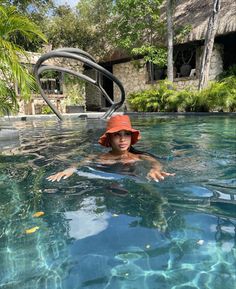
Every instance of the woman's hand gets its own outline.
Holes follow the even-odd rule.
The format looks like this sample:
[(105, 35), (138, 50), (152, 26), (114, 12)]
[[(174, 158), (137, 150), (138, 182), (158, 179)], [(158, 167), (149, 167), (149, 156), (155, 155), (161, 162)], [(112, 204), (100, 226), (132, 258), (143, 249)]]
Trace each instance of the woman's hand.
[(63, 179), (67, 179), (69, 177), (75, 172), (76, 172), (76, 168), (69, 168), (65, 170), (57, 173), (48, 177), (47, 176), (47, 180), (48, 180), (52, 182), (56, 181), (59, 182), (63, 177)]
[(162, 171), (161, 172), (159, 168), (152, 168), (149, 172), (147, 176), (148, 179), (151, 179), (157, 182), (158, 182), (165, 179), (166, 176), (175, 176), (175, 173), (169, 173)]

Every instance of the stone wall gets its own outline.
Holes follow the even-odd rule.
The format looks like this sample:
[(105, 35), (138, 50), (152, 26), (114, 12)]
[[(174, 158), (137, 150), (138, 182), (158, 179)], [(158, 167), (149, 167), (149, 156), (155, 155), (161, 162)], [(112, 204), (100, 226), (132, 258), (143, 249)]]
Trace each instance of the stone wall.
[(223, 45), (217, 44), (215, 44), (212, 55), (211, 59), (210, 68), (209, 76), (209, 80), (215, 80), (218, 76), (219, 74), (223, 72), (223, 59), (222, 55), (223, 51)]
[[(150, 88), (152, 86), (148, 81), (148, 74), (144, 60), (136, 60), (115, 64), (113, 66), (113, 74), (120, 80), (124, 87), (126, 96), (130, 93)], [(87, 110), (98, 111), (105, 106), (105, 100), (98, 89), (93, 85), (86, 83), (86, 104)], [(200, 57), (204, 47), (199, 47), (196, 51), (196, 76), (192, 77), (187, 77), (175, 78), (174, 81), (175, 86), (180, 90), (187, 87), (191, 89), (197, 89), (198, 83), (198, 78), (200, 66)], [(213, 51), (210, 67), (209, 80), (214, 80), (223, 70), (222, 45), (216, 44)], [(59, 58), (53, 58), (46, 62), (46, 64), (52, 64), (64, 67), (80, 72), (82, 72), (83, 68), (81, 63), (77, 61)], [(20, 114), (29, 113), (38, 113), (39, 109), (38, 108), (39, 105), (44, 105), (44, 101), (38, 97), (37, 97), (28, 104), (21, 104)], [(61, 112), (65, 112), (65, 107), (63, 105), (63, 98), (67, 98), (65, 93), (61, 97), (51, 96), (52, 100), (57, 106)], [(29, 57), (21, 62), (34, 64), (42, 54), (36, 53), (30, 53)], [(116, 102), (120, 100), (120, 92), (117, 86), (114, 84), (114, 101)], [(94, 79), (96, 73), (91, 69), (86, 69), (84, 74)], [(124, 105), (129, 109), (127, 103)], [(66, 92), (65, 86), (63, 91)]]
[[(150, 87), (150, 84), (147, 83), (148, 77), (147, 71), (145, 63), (143, 59), (139, 60), (136, 60), (123, 63), (121, 63), (113, 65), (113, 74), (120, 80), (123, 85), (125, 90), (126, 96), (130, 93), (146, 89)], [(114, 87), (114, 100), (116, 101), (120, 100), (120, 93), (119, 89), (115, 86)]]
[[(46, 103), (40, 95), (34, 95), (30, 101), (23, 101), (23, 100), (19, 102), (19, 115), (30, 114), (40, 114), (45, 111), (49, 108)], [(57, 58), (51, 58), (43, 63), (49, 65), (53, 65), (66, 68), (78, 72), (83, 73), (83, 64), (80, 62), (72, 59), (68, 59), (56, 57)], [(66, 109), (66, 103), (68, 103), (67, 96), (67, 88), (62, 80), (63, 94), (61, 95), (54, 94), (52, 95), (47, 95), (50, 100), (57, 108), (61, 113), (65, 113)], [(22, 57), (22, 63), (34, 65), (42, 55), (41, 53), (28, 52), (28, 54)]]
[[(113, 73), (122, 83), (126, 92), (126, 96), (130, 93), (141, 90), (147, 89), (151, 87), (150, 83), (148, 83), (148, 76), (146, 67), (143, 60), (136, 60), (123, 63), (115, 64), (113, 66)], [(200, 68), (200, 64), (201, 54), (203, 50), (203, 47), (198, 47), (196, 53), (196, 69), (195, 76), (175, 78), (174, 83), (177, 89), (181, 90), (187, 87), (191, 89), (197, 89), (198, 85), (198, 77)], [(218, 75), (223, 71), (222, 46), (217, 43), (214, 47), (211, 59), (209, 78), (209, 80), (215, 80)], [(119, 90), (114, 86), (114, 98), (116, 101), (119, 97)]]
[[(196, 76), (194, 77), (178, 78), (174, 79), (174, 83), (177, 89), (182, 90), (180, 89), (188, 88), (193, 89), (197, 89), (199, 80), (198, 78), (200, 70), (201, 55), (202, 55), (203, 50), (203, 46), (198, 48), (197, 47), (196, 56)], [(214, 81), (219, 75), (223, 70), (222, 45), (216, 44), (215, 45), (212, 54), (212, 55), (210, 63), (209, 80)]]
[[(103, 107), (104, 106), (103, 99), (102, 95), (98, 88), (91, 84), (87, 82), (86, 82), (85, 86), (86, 98), (86, 107), (88, 111), (100, 111), (101, 107)], [(85, 75), (93, 79), (95, 79), (95, 70), (93, 69), (86, 69), (84, 72)]]
[(190, 78), (191, 77), (187, 77), (185, 78), (178, 78), (174, 79), (174, 86), (175, 86), (177, 90), (182, 90), (187, 88), (192, 90), (196, 90), (198, 86), (198, 79), (196, 77)]

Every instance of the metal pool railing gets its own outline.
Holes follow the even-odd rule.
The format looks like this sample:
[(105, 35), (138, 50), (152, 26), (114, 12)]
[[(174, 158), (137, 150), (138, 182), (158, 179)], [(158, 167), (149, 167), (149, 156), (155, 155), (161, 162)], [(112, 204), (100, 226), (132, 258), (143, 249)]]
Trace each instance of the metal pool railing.
[[(101, 66), (97, 64), (94, 58), (86, 52), (80, 49), (74, 48), (61, 48), (52, 51), (41, 56), (36, 63), (34, 68), (34, 72), (39, 89), (41, 95), (45, 101), (61, 121), (63, 119), (62, 115), (49, 99), (42, 88), (40, 78), (40, 74), (45, 71), (50, 70), (64, 72), (69, 74), (74, 75), (87, 82), (97, 87), (100, 91), (105, 97), (111, 105), (109, 109), (103, 114), (102, 118), (106, 119), (108, 117), (115, 111), (122, 106), (125, 100), (125, 92), (122, 83), (110, 72)], [(43, 65), (44, 62), (51, 58), (67, 58), (77, 60), (94, 69), (95, 71), (95, 79), (94, 79), (79, 72), (74, 71), (70, 69), (54, 65)], [(120, 91), (120, 101), (114, 102), (107, 93), (102, 86), (102, 76), (106, 77), (113, 81), (118, 87)]]

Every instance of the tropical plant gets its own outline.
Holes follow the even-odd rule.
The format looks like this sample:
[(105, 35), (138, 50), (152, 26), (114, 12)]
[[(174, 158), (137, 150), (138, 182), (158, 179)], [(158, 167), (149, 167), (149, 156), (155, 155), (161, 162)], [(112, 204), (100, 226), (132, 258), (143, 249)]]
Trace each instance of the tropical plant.
[(17, 103), (15, 95), (15, 93), (11, 88), (6, 86), (4, 81), (0, 79), (0, 115), (3, 114), (7, 114), (11, 111), (15, 111), (17, 107)]
[(219, 80), (222, 80), (227, 77), (232, 76), (236, 76), (236, 64), (232, 65), (228, 68), (228, 69), (224, 71), (218, 76)]
[(41, 38), (42, 40), (46, 41), (45, 37), (35, 24), (26, 17), (19, 14), (14, 6), (1, 6), (0, 7), (0, 80), (0, 114), (4, 114), (17, 109), (17, 97), (16, 86), (18, 87), (21, 97), (26, 99), (30, 97), (31, 93), (31, 89), (35, 89), (35, 82), (33, 77), (21, 63), (22, 56), (27, 59), (27, 54), (15, 41), (16, 34), (20, 35), (26, 39), (31, 40), (35, 37)]
[(76, 105), (85, 107), (85, 90), (84, 92), (85, 87), (85, 83), (81, 80), (70, 75), (65, 75), (64, 79), (65, 81), (65, 93), (67, 96), (65, 100), (63, 101), (63, 105)]
[(169, 98), (168, 101), (168, 111), (175, 111), (173, 112), (182, 111), (191, 111), (194, 101), (194, 96), (192, 91), (187, 89), (179, 91), (175, 91)]
[(159, 85), (157, 85), (150, 89), (132, 93), (128, 95), (128, 101), (131, 107), (135, 111), (142, 111), (146, 112), (161, 111), (171, 111), (175, 112), (179, 111), (194, 112), (228, 111), (232, 112), (236, 111), (236, 76), (230, 76), (218, 82), (211, 82), (208, 87), (200, 91), (194, 90), (191, 86), (183, 90), (177, 91), (175, 87), (171, 87), (169, 82), (165, 81), (161, 81)]
[(156, 47), (152, 45), (148, 46), (149, 45), (144, 45), (138, 48), (133, 48), (132, 50), (132, 54), (135, 55), (144, 55), (144, 61), (147, 62), (152, 63), (156, 65), (160, 68), (164, 68), (166, 66), (167, 62), (167, 52), (166, 48), (162, 47)]
[[(47, 26), (47, 20), (53, 12), (55, 8), (55, 1), (53, 0), (2, 0), (0, 5), (11, 6), (15, 6), (18, 13), (25, 16), (36, 24), (43, 32)], [(43, 41), (40, 37), (36, 37), (30, 40), (22, 36), (22, 34), (16, 32), (15, 37), (15, 42), (23, 48), (28, 51), (33, 51), (37, 52), (42, 47)]]
[(222, 80), (223, 81), (228, 92), (225, 103), (226, 107), (227, 110), (231, 112), (236, 111), (236, 72), (235, 75), (230, 76)]
[(161, 81), (157, 84), (159, 85), (154, 86), (150, 89), (132, 93), (128, 95), (128, 101), (132, 109), (136, 111), (151, 112), (166, 111), (168, 107), (168, 99), (174, 94), (174, 90), (170, 89), (170, 83), (166, 81)]

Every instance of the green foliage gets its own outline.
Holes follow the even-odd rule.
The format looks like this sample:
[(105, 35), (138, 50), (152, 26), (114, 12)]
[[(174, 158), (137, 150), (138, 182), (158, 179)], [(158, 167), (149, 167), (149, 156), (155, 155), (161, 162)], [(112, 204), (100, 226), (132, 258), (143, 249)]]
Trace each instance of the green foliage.
[(171, 84), (166, 81), (160, 81), (158, 85), (150, 89), (132, 93), (128, 96), (128, 101), (133, 109), (136, 111), (149, 112), (158, 112), (167, 110), (168, 106), (168, 99), (172, 96), (174, 91), (170, 89), (170, 85)]
[(47, 105), (43, 105), (42, 108), (41, 113), (44, 114), (52, 114), (53, 112), (49, 106)]
[(12, 112), (16, 112), (17, 108), (18, 110), (18, 105), (16, 99), (14, 90), (9, 87), (6, 86), (4, 81), (2, 80), (0, 80), (0, 115), (8, 115)]
[(161, 0), (119, 0), (115, 2), (111, 24), (111, 38), (115, 46), (125, 50), (127, 52), (136, 55), (143, 55), (146, 61), (152, 62), (161, 66), (165, 66), (167, 53), (163, 47), (165, 35), (165, 24), (160, 17), (160, 8), (163, 1)]
[(233, 65), (228, 68), (230, 69), (226, 69), (228, 70), (222, 72), (219, 76), (219, 80), (222, 80), (227, 77), (232, 76), (236, 76), (236, 64)]
[(236, 110), (236, 74), (235, 76), (231, 76), (226, 78), (222, 80), (227, 90), (227, 96), (225, 102), (225, 106), (227, 110), (231, 112), (235, 112)]
[(29, 98), (31, 94), (31, 89), (35, 89), (35, 81), (33, 77), (21, 63), (22, 56), (23, 57), (27, 58), (27, 55), (23, 49), (14, 42), (14, 36), (18, 33), (30, 41), (36, 37), (46, 41), (45, 37), (35, 24), (26, 17), (19, 14), (14, 6), (9, 7), (0, 6), (0, 73), (1, 77), (0, 88), (0, 96), (2, 101), (0, 104), (0, 113), (5, 113), (7, 108), (10, 110), (17, 110), (17, 103), (16, 99), (17, 95), (15, 88), (17, 84), (22, 98)]
[(188, 24), (187, 24), (183, 26), (181, 26), (175, 29), (174, 37), (174, 41), (175, 43), (179, 43), (183, 42), (186, 36), (190, 33), (192, 29), (192, 25)]
[(21, 13), (30, 15), (31, 14), (42, 13), (44, 10), (50, 8), (48, 7), (53, 7), (53, 0), (33, 0), (35, 1), (29, 0), (2, 0), (1, 3), (3, 5), (15, 6), (17, 9), (17, 11)]
[(185, 89), (185, 90), (178, 91), (174, 91), (172, 95), (170, 97), (168, 101), (168, 110), (171, 111), (177, 112), (178, 111), (192, 111), (193, 107), (194, 107), (195, 99), (196, 99), (194, 91), (193, 91), (189, 89)]
[(79, 80), (73, 76), (69, 75), (66, 75), (65, 78), (65, 84), (66, 90), (65, 88), (65, 93), (67, 96), (67, 97), (63, 102), (64, 105), (78, 105), (85, 106), (85, 91), (84, 93), (85, 86), (84, 82), (81, 80)]
[(178, 91), (175, 88), (171, 89), (169, 83), (165, 81), (150, 89), (138, 92), (132, 93), (128, 96), (128, 101), (131, 107), (135, 111), (149, 112), (168, 111), (205, 112), (218, 111), (229, 111), (231, 112), (236, 111), (236, 77), (230, 76), (219, 82), (213, 82), (205, 89), (200, 92), (189, 87), (184, 90)]
[[(46, 20), (48, 16), (52, 13), (54, 6), (53, 0), (33, 0), (35, 1), (29, 0), (5, 0), (1, 1), (1, 5), (7, 7), (11, 6), (15, 6), (17, 13), (23, 15), (29, 19), (36, 24), (38, 30), (39, 28), (43, 31), (46, 24)], [(35, 37), (29, 40), (28, 38), (22, 37), (21, 33), (16, 32), (14, 36), (14, 42), (18, 45), (24, 49), (28, 51), (38, 51), (42, 46), (44, 41), (39, 37)]]
[(159, 0), (116, 0), (113, 13), (115, 16), (112, 23), (116, 30), (115, 41), (122, 47), (128, 49), (132, 48), (139, 47), (144, 44), (154, 44), (150, 42), (158, 39), (159, 28), (162, 23), (160, 19), (160, 6), (163, 1)]
[(103, 56), (109, 49), (108, 44), (109, 40), (108, 33), (108, 28), (110, 21), (111, 8), (113, 4), (113, 0), (82, 0), (77, 3), (76, 9), (72, 9), (69, 5), (61, 5), (55, 8), (52, 16), (50, 17), (45, 25), (45, 32), (48, 37), (50, 43), (52, 44), (53, 48), (64, 47), (77, 47), (99, 57)]
[(133, 48), (132, 50), (132, 54), (137, 55), (144, 55), (144, 59), (146, 62), (150, 62), (157, 65), (161, 68), (165, 67), (167, 64), (167, 50), (166, 48), (151, 46), (144, 46), (144, 45), (139, 48)]
[[(49, 18), (47, 24), (45, 28), (45, 31), (50, 43), (53, 45), (53, 48), (64, 47), (77, 47), (77, 43), (78, 37), (82, 36), (84, 41), (85, 42), (86, 42), (84, 38), (80, 33), (81, 29), (78, 22), (78, 19), (74, 10), (73, 10), (67, 5), (62, 5), (64, 6), (60, 6), (54, 11), (54, 15)], [(80, 47), (83, 49), (84, 47), (85, 46)]]

